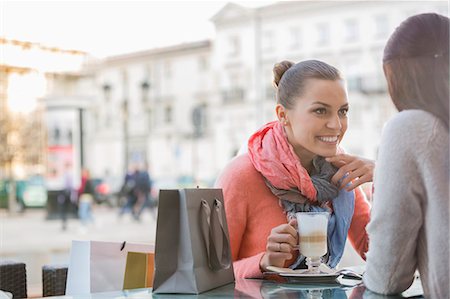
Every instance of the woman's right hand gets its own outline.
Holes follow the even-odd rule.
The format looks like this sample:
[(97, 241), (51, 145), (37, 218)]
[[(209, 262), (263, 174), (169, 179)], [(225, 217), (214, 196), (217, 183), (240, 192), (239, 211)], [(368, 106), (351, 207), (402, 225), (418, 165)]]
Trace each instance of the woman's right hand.
[(331, 157), (326, 158), (326, 162), (327, 161), (331, 163), (340, 169), (336, 173), (332, 178), (332, 183), (339, 186), (340, 189), (346, 188), (347, 191), (351, 191), (362, 184), (373, 181), (373, 176), (375, 165), (375, 161), (356, 156), (354, 156), (347, 154), (338, 154), (338, 155)]
[(288, 224), (283, 224), (276, 227), (272, 229), (271, 233), (267, 239), (266, 251), (260, 262), (260, 267), (263, 272), (266, 271), (268, 266), (284, 267), (286, 260), (292, 259), (294, 249), (298, 243), (298, 234), (296, 228), (297, 224), (296, 220), (292, 219)]

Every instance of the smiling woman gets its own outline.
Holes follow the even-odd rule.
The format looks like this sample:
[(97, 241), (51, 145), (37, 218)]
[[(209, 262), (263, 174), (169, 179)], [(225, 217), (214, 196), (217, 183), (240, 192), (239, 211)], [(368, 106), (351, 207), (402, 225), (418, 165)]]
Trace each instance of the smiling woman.
[(281, 102), (277, 105), (276, 110), (279, 119), (284, 120), (286, 133), (289, 143), (293, 146), (294, 150), (305, 168), (311, 170), (313, 158), (317, 155), (328, 157), (335, 155), (339, 144), (343, 137), (347, 129), (347, 117), (348, 105), (347, 96), (343, 80), (309, 79), (308, 87), (302, 95), (298, 99), (298, 103), (293, 109), (286, 109)]
[[(344, 154), (339, 145), (347, 129), (347, 112), (349, 108), (344, 80), (337, 69), (321, 61), (309, 60), (295, 64), (286, 60), (274, 66), (274, 84), (277, 90), (277, 104), (275, 109), (278, 120), (268, 123), (250, 137), (248, 144), (248, 153), (237, 157), (224, 169), (215, 185), (223, 189), (234, 264), (235, 276), (247, 278), (260, 277), (269, 266), (297, 268), (305, 268), (304, 256), (297, 250), (299, 242), (295, 217), (297, 212), (327, 212), (331, 215), (328, 227), (328, 250), (322, 261), (331, 267), (336, 267), (342, 256), (347, 236), (356, 250), (364, 259), (368, 244), (365, 227), (369, 220), (369, 205), (360, 189), (353, 185), (344, 190), (331, 180), (336, 178), (339, 183), (346, 177), (359, 178), (359, 181), (371, 181), (373, 167), (367, 167), (374, 163), (365, 159), (362, 163), (352, 163), (361, 159)], [(336, 167), (325, 159), (334, 158), (340, 153), (338, 161), (347, 160)], [(348, 168), (340, 175), (337, 167)]]

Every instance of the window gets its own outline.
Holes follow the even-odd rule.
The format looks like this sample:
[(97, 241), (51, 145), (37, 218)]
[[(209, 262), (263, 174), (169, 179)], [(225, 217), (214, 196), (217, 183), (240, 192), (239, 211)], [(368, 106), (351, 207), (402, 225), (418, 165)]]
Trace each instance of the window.
[(194, 136), (197, 137), (201, 137), (205, 134), (207, 123), (207, 105), (205, 104), (200, 104), (195, 107), (192, 111), (192, 122), (194, 130)]
[(330, 30), (329, 25), (325, 23), (322, 23), (317, 25), (317, 45), (322, 46), (329, 44), (330, 38)]
[(244, 98), (244, 89), (236, 86), (229, 89), (223, 90), (222, 93), (222, 99), (224, 103), (235, 103), (242, 102)]
[(228, 52), (229, 56), (238, 56), (240, 52), (240, 47), (241, 47), (239, 38), (237, 36), (233, 36), (229, 38), (229, 50)]
[(104, 117), (104, 126), (105, 128), (109, 128), (112, 124), (112, 120), (111, 113), (110, 111), (107, 111)]
[(70, 145), (71, 144), (73, 143), (73, 134), (72, 129), (68, 128), (66, 134), (66, 144)]
[(125, 90), (129, 89), (128, 88), (128, 81), (129, 83), (128, 79), (129, 79), (127, 70), (126, 69), (122, 69), (121, 71), (122, 83), (122, 88)]
[(106, 83), (104, 85), (103, 83), (102, 89), (104, 94), (104, 98), (105, 102), (109, 102), (110, 100), (111, 94), (111, 90), (112, 88), (110, 84)]
[(274, 35), (272, 31), (266, 31), (263, 33), (262, 40), (262, 48), (264, 52), (269, 52), (274, 50)]
[(349, 19), (344, 22), (344, 35), (345, 33), (344, 40), (347, 42), (356, 42), (359, 37), (359, 30), (357, 21), (354, 19)]
[(173, 110), (171, 106), (166, 106), (164, 115), (165, 121), (165, 122), (169, 124), (170, 123), (172, 122), (173, 117), (172, 113), (173, 115)]
[(56, 145), (60, 144), (61, 131), (59, 127), (57, 125), (54, 129), (53, 127), (53, 144), (57, 144)]
[(209, 63), (207, 57), (203, 56), (200, 56), (198, 59), (198, 68), (201, 72), (202, 71), (208, 70), (209, 66)]
[(148, 94), (150, 86), (150, 84), (147, 79), (145, 79), (141, 82), (140, 87), (142, 93), (141, 96), (143, 104), (148, 102)]
[(164, 75), (166, 78), (170, 78), (172, 75), (172, 66), (170, 61), (165, 61), (164, 64)]
[(94, 128), (97, 132), (99, 129), (99, 113), (97, 109), (93, 110), (93, 116)]
[(347, 78), (347, 87), (348, 91), (356, 91), (356, 92), (361, 90), (362, 80), (361, 76), (357, 75), (350, 76), (350, 74)]
[[(443, 6), (438, 6), (436, 10), (437, 12), (438, 13), (444, 16), (448, 16), (448, 6), (446, 5), (441, 5)], [(440, 4), (445, 4), (445, 2), (444, 2)]]
[(387, 15), (377, 15), (374, 17), (375, 33), (375, 38), (387, 38), (387, 37), (389, 34), (389, 21)]
[(291, 49), (298, 49), (300, 48), (302, 43), (301, 42), (302, 36), (300, 28), (296, 27), (290, 29), (290, 37), (291, 41), (290, 46)]
[(267, 85), (269, 86), (266, 86), (266, 90), (265, 92), (266, 98), (267, 100), (276, 101), (276, 92), (275, 88), (271, 85)]

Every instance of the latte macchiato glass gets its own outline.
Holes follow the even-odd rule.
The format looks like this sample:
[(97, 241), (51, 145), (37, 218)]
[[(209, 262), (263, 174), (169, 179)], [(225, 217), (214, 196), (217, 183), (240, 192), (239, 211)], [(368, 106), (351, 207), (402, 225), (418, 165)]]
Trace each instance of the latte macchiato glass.
[(328, 221), (330, 214), (327, 212), (298, 212), (296, 215), (298, 224), (299, 242), (299, 249), (301, 254), (305, 256), (309, 271), (307, 272), (314, 274), (320, 273), (319, 268), (321, 261), (321, 257), (327, 253), (327, 231)]

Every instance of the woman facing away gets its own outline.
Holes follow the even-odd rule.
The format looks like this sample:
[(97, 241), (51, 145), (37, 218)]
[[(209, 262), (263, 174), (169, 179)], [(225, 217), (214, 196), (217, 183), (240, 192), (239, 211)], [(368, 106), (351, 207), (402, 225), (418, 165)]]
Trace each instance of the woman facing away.
[(371, 222), (368, 227), (370, 245), (367, 257), (367, 269), (363, 279), (368, 289), (381, 294), (395, 294), (406, 290), (413, 282), (415, 269), (419, 270), (425, 298), (449, 298), (449, 181), (449, 26), (449, 18), (439, 15), (430, 13), (413, 16), (407, 19), (397, 28), (388, 41), (384, 51), (383, 65), (390, 95), (394, 104), (399, 111), (387, 124), (383, 132), (375, 174), (374, 184), (375, 188)]
[(236, 277), (251, 278), (262, 277), (262, 272), (266, 271), (268, 266), (299, 268), (304, 267), (304, 257), (294, 249), (298, 244), (298, 237), (296, 229), (295, 212), (312, 211), (330, 211), (331, 215), (328, 228), (328, 253), (324, 260), (330, 267), (335, 267), (342, 256), (347, 236), (358, 253), (364, 258), (368, 247), (368, 241), (365, 227), (369, 220), (370, 207), (359, 187), (363, 183), (372, 180), (373, 162), (344, 154), (339, 145), (347, 129), (347, 120), (348, 104), (345, 84), (338, 70), (332, 66), (318, 60), (308, 60), (295, 64), (286, 60), (274, 66), (274, 84), (277, 90), (276, 112), (278, 120), (267, 124), (251, 136), (248, 142), (248, 152), (233, 159), (218, 178), (216, 186), (223, 189), (235, 275)]

